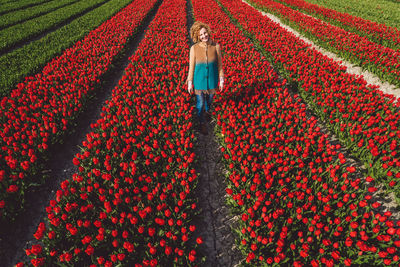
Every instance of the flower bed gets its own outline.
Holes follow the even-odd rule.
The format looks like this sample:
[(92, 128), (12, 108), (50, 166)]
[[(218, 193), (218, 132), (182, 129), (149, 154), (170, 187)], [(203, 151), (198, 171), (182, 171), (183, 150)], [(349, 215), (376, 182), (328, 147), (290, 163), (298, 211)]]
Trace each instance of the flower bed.
[(299, 91), (303, 98), (318, 115), (323, 120), (328, 123), (326, 125), (350, 151), (364, 163), (369, 175), (384, 185), (387, 192), (394, 191), (400, 204), (400, 185), (397, 181), (400, 177), (400, 163), (396, 157), (400, 151), (399, 142), (400, 137), (398, 109), (400, 105), (393, 96), (384, 94), (373, 86), (366, 86), (366, 80), (344, 72), (344, 68), (331, 59), (312, 49), (299, 39), (248, 5), (234, 0), (230, 5), (230, 10), (232, 14), (255, 39), (259, 41), (261, 45), (285, 77), (297, 83)]
[(394, 27), (391, 27), (358, 17), (345, 13), (339, 12), (335, 10), (316, 5), (316, 4), (309, 3), (303, 0), (278, 0), (278, 1), (304, 12), (317, 17), (328, 22), (344, 28), (349, 31), (351, 31), (359, 35), (365, 36), (372, 41), (397, 50), (400, 50), (400, 31)]
[[(287, 265), (303, 266), (367, 264), (393, 264), (399, 260), (399, 227), (389, 219), (391, 213), (381, 214), (372, 212), (380, 203), (372, 203), (368, 190), (373, 191), (373, 186), (366, 187), (355, 167), (347, 163), (345, 157), (336, 151), (341, 147), (329, 144), (317, 125), (316, 117), (306, 117), (304, 104), (299, 103), (299, 96), (290, 94), (283, 84), (275, 82), (250, 82), (242, 73), (257, 73), (257, 80), (276, 75), (270, 68), (257, 68), (257, 58), (261, 55), (245, 45), (246, 41), (237, 42), (236, 38), (244, 38), (235, 29), (224, 12), (213, 1), (193, 0), (193, 6), (196, 19), (209, 22), (216, 35), (230, 38), (217, 38), (224, 51), (224, 64), (229, 73), (227, 80), (227, 91), (233, 90), (235, 94), (227, 93), (222, 96), (217, 103), (214, 114), (217, 122), (216, 130), (227, 171), (227, 187), (228, 201), (240, 219), (240, 228), (235, 230), (239, 237), (239, 247), (247, 257), (248, 266), (278, 265), (282, 266)], [(237, 12), (234, 1), (220, 1), (230, 10)], [(250, 54), (254, 56), (251, 62), (245, 58)], [(245, 17), (250, 14), (242, 13)]]
[(78, 42), (74, 47), (67, 49), (61, 57), (56, 58), (45, 67), (41, 73), (33, 77), (28, 77), (24, 83), (18, 84), (17, 88), (12, 91), (10, 96), (2, 98), (0, 102), (0, 135), (1, 139), (0, 170), (0, 220), (12, 220), (23, 207), (24, 197), (24, 191), (33, 183), (40, 183), (44, 181), (33, 181), (32, 177), (40, 171), (38, 158), (46, 156), (45, 152), (49, 145), (60, 142), (72, 123), (78, 116), (92, 92), (100, 85), (100, 78), (110, 67), (112, 61), (123, 48), (129, 38), (135, 31), (141, 22), (154, 6), (156, 1), (149, 1), (137, 0), (128, 6), (111, 19), (92, 32), (83, 40)]
[(174, 266), (188, 266), (198, 264), (199, 260), (196, 253), (197, 244), (202, 242), (201, 237), (193, 240), (196, 227), (190, 222), (197, 210), (192, 192), (197, 182), (197, 176), (193, 167), (194, 161), (193, 144), (194, 136), (191, 115), (193, 108), (183, 86), (187, 71), (189, 46), (186, 37), (186, 24), (185, 1), (167, 0), (161, 5), (157, 14), (147, 30), (145, 38), (139, 46), (118, 86), (114, 89), (112, 98), (103, 109), (102, 117), (93, 127), (93, 132), (87, 135), (83, 151), (74, 157), (74, 162), (79, 168), (79, 172), (71, 179), (63, 182), (55, 200), (51, 201), (47, 209), (49, 225), (41, 223), (35, 235), (43, 245), (36, 244), (26, 251), (32, 258), (31, 264), (51, 266), (64, 263), (76, 266), (98, 265), (103, 266)]
[(226, 192), (231, 196), (230, 203), (241, 220), (240, 228), (236, 230), (240, 241), (239, 246), (246, 257), (250, 267), (273, 264), (303, 266), (367, 264), (376, 265), (398, 263), (400, 227), (390, 220), (390, 213), (380, 214), (373, 211), (372, 207), (378, 207), (380, 203), (370, 203), (371, 196), (366, 192), (374, 192), (375, 187), (366, 188), (359, 176), (355, 174), (356, 168), (346, 163), (346, 157), (336, 152), (339, 147), (329, 145), (317, 125), (315, 118), (306, 118), (304, 106), (292, 99), (287, 89), (256, 88), (253, 96), (245, 97), (238, 103), (229, 100), (216, 110), (221, 127), (219, 135), (225, 164), (228, 168), (227, 176), (229, 180)]
[(336, 53), (345, 59), (366, 69), (374, 73), (382, 79), (400, 87), (400, 52), (370, 41), (366, 37), (361, 37), (356, 34), (346, 31), (338, 27), (330, 25), (318, 19), (305, 15), (282, 4), (269, 0), (252, 0), (248, 2), (254, 3), (260, 8), (267, 12), (271, 12), (281, 18), (291, 26), (295, 28), (321, 46), (328, 50)]

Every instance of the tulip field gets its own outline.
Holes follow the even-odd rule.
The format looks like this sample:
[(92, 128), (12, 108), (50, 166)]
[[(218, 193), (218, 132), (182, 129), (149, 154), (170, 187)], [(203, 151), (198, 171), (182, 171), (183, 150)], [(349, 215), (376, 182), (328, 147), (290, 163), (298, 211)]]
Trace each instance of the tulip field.
[[(25, 212), (26, 193), (33, 186), (40, 186), (55, 178), (42, 175), (51, 147), (63, 143), (85, 111), (91, 98), (100, 90), (108, 73), (126, 51), (127, 43), (142, 30), (144, 34), (102, 110), (98, 120), (92, 124), (79, 152), (71, 160), (77, 171), (54, 189), (55, 195), (44, 209), (46, 216), (41, 218), (23, 259), (13, 263), (17, 266), (203, 266), (206, 259), (204, 238), (199, 232), (200, 203), (197, 195), (199, 175), (195, 167), (203, 161), (196, 152), (198, 128), (193, 97), (188, 93), (186, 83), (191, 42), (188, 31), (194, 20), (210, 24), (213, 39), (221, 45), (225, 78), (224, 90), (216, 93), (208, 137), (217, 141), (224, 174), (226, 204), (239, 222), (230, 228), (243, 257), (242, 266), (400, 266), (400, 208), (395, 208), (395, 214), (385, 209), (377, 191), (393, 196), (393, 205), (400, 205), (400, 103), (395, 96), (382, 93), (377, 86), (371, 85), (362, 77), (346, 73), (346, 67), (324, 55), (260, 12), (265, 11), (282, 18), (284, 22), (348, 60), (355, 60), (364, 68), (373, 71), (383, 80), (400, 85), (400, 31), (396, 28), (337, 12), (300, 0), (152, 0), (42, 1), (36, 0), (0, 1), (0, 13), (10, 19), (0, 22), (0, 37), (10, 26), (21, 30), (20, 22), (32, 25), (31, 33), (22, 31), (1, 44), (0, 50), (19, 40), (29, 40), (40, 27), (29, 20), (40, 20), (41, 16), (63, 18), (52, 13), (64, 8), (71, 11), (100, 8), (104, 5), (114, 6), (114, 13), (105, 14), (98, 26), (81, 26), (90, 32), (78, 38), (74, 35), (61, 53), (54, 53), (43, 46), (44, 53), (52, 56), (37, 63), (34, 73), (21, 71), (15, 78), (16, 86), (6, 87), (4, 83), (0, 105), (0, 224), (10, 225)], [(21, 22), (11, 12), (21, 15)], [(354, 17), (358, 24), (348, 23)], [(30, 7), (34, 12), (23, 12)], [(20, 49), (21, 56), (28, 54)]]
[[(361, 36), (333, 25), (328, 24), (318, 19), (308, 16), (277, 2), (266, 0), (254, 0), (253, 2), (266, 11), (276, 14), (281, 17), (291, 25), (299, 29), (312, 39), (322, 46), (337, 53), (342, 57), (373, 72), (382, 79), (394, 84), (400, 85), (400, 54), (399, 50), (400, 38), (400, 31), (386, 28), (379, 31), (380, 38), (377, 43), (369, 40), (368, 37)], [(384, 45), (394, 43), (393, 49)], [(376, 38), (374, 34), (370, 34), (372, 39)]]

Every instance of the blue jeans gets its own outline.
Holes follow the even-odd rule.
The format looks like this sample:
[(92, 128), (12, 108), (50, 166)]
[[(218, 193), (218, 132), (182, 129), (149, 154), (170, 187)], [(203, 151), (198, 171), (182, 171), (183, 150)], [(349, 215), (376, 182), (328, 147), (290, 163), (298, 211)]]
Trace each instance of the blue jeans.
[[(208, 112), (210, 110), (213, 99), (214, 94), (207, 94), (201, 93), (200, 95), (196, 95), (196, 101), (197, 115), (201, 124), (205, 122), (204, 113), (204, 112)], [(204, 109), (204, 111), (203, 111), (203, 107)]]

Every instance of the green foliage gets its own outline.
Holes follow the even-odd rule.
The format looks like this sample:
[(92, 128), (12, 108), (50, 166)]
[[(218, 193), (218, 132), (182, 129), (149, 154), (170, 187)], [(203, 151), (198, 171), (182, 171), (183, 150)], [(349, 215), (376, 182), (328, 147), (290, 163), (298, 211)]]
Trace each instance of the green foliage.
[(355, 0), (305, 0), (305, 1), (339, 11), (380, 23), (384, 23), (388, 26), (397, 27), (395, 28), (400, 29), (400, 3), (398, 2), (396, 3), (390, 0), (365, 0), (361, 1)]
[(60, 1), (53, 1), (36, 6), (19, 10), (2, 15), (0, 19), (0, 28), (8, 27), (22, 21), (30, 19), (47, 13), (57, 9), (74, 3), (79, 0), (62, 0)]
[(62, 8), (50, 13), (14, 26), (5, 29), (0, 32), (0, 39), (5, 40), (0, 43), (0, 52), (4, 52), (6, 50), (11, 48), (17, 44), (25, 41), (29, 41), (29, 39), (60, 25), (69, 19), (91, 9), (95, 6), (107, 1), (108, 0), (90, 0), (76, 3), (72, 5)]
[(57, 30), (47, 35), (41, 39), (30, 43), (19, 49), (13, 51), (0, 57), (0, 96), (7, 95), (10, 90), (20, 81), (26, 76), (31, 75), (38, 71), (49, 61), (61, 53), (65, 49), (69, 47), (82, 38), (118, 11), (130, 3), (130, 0), (112, 0)]
[(0, 14), (5, 14), (3, 13), (14, 11), (20, 9), (26, 8), (44, 3), (49, 2), (49, 0), (23, 0), (19, 1), (2, 1), (1, 0), (2, 4), (0, 4)]
[[(363, 36), (367, 38), (371, 41), (396, 50), (400, 49), (400, 44), (395, 42), (390, 38), (389, 38), (384, 34), (378, 30), (373, 33), (351, 22), (350, 24), (344, 23), (335, 17), (335, 18), (328, 17), (323, 14), (310, 9), (293, 5), (288, 3), (284, 0), (276, 0), (282, 4), (299, 11), (305, 14), (312, 16), (328, 23), (334, 25), (343, 29), (347, 31), (352, 32), (360, 36)], [(350, 16), (354, 16), (365, 20), (359, 12), (355, 14), (350, 14)], [(336, 11), (344, 14), (348, 14), (348, 13), (335, 10)], [(376, 21), (370, 19), (371, 23), (376, 23)], [(318, 4), (316, 4), (322, 8), (326, 8)], [(334, 10), (335, 9), (329, 8), (328, 9)]]
[(283, 23), (289, 26), (307, 38), (312, 41), (317, 45), (327, 50), (336, 54), (340, 57), (356, 65), (361, 67), (365, 70), (372, 72), (382, 80), (394, 85), (400, 86), (400, 81), (395, 73), (386, 69), (387, 66), (382, 67), (381, 65), (375, 63), (368, 58), (368, 54), (364, 53), (360, 54), (357, 54), (353, 51), (348, 51), (354, 48), (341, 47), (335, 40), (323, 39), (318, 36), (314, 33), (310, 31), (310, 29), (305, 27), (299, 23), (284, 16), (280, 12), (266, 6), (261, 6), (255, 3), (250, 0), (246, 2), (253, 6), (259, 10), (272, 14), (280, 18)]

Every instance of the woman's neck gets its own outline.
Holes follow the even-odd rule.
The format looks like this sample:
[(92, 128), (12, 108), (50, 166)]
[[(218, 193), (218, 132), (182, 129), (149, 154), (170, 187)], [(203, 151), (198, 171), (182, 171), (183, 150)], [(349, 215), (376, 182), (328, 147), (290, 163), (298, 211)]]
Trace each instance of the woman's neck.
[(201, 41), (200, 44), (200, 45), (205, 47), (210, 44), (210, 41), (205, 42)]

